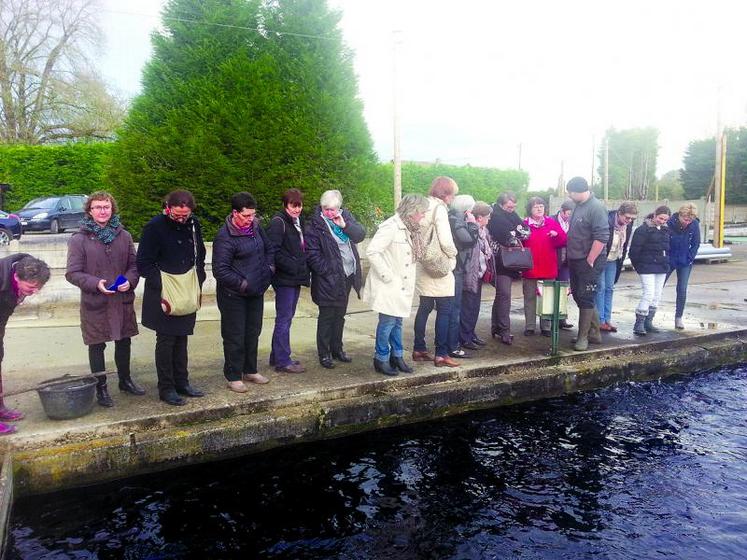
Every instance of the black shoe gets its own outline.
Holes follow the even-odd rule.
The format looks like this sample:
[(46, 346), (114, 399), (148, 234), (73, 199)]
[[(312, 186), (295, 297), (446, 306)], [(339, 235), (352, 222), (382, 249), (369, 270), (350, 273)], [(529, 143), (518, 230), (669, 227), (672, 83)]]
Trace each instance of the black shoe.
[(119, 390), (136, 396), (141, 396), (146, 394), (145, 390), (134, 382), (131, 378), (119, 379)]
[(474, 336), (472, 342), (479, 346), (484, 346), (488, 343), (486, 341), (476, 336)]
[(332, 353), (332, 358), (333, 358), (338, 361), (344, 363), (351, 363), (353, 359), (349, 357), (344, 351), (342, 351), (338, 352)]
[(472, 342), (466, 342), (468, 343), (464, 343), (460, 346), (464, 349), (472, 350), (474, 351), (479, 349), (479, 347), (476, 343)]
[(566, 322), (568, 321), (564, 319), (559, 321), (559, 328), (568, 330), (574, 328), (574, 325), (568, 322)]
[(450, 352), (449, 351), (449, 356), (453, 357), (451, 358), (464, 359), (471, 358), (472, 356), (460, 349)]
[(551, 337), (552, 334), (550, 330), (546, 330), (545, 329), (541, 330), (541, 335), (545, 337)]
[(96, 375), (97, 382), (96, 389), (96, 398), (99, 405), (103, 407), (113, 407), (114, 405), (113, 401), (110, 396), (108, 392), (107, 385), (107, 379), (106, 375)]
[(176, 388), (176, 393), (180, 395), (191, 397), (202, 397), (206, 394), (202, 391), (194, 388), (188, 384), (183, 387)]
[(389, 364), (392, 368), (400, 371), (404, 373), (413, 373), (414, 370), (404, 361), (403, 357), (398, 357), (390, 356)]
[(186, 401), (182, 398), (173, 390), (163, 393), (159, 394), (160, 400), (170, 405), (175, 406), (181, 406), (186, 405)]
[(328, 356), (320, 357), (319, 361), (322, 366), (323, 367), (327, 369), (334, 369), (335, 365), (333, 361), (331, 356), (327, 355)]
[(387, 362), (378, 360), (374, 357), (373, 362), (375, 371), (390, 376), (394, 376), (398, 375), (398, 371), (390, 366)]

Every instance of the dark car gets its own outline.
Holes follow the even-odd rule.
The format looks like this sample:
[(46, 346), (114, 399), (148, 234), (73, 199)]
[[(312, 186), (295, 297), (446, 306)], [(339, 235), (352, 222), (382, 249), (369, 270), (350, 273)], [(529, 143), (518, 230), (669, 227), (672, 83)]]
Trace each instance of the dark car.
[(20, 239), (22, 232), (22, 226), (19, 217), (14, 214), (10, 214), (0, 210), (0, 246), (6, 246), (13, 240)]
[(65, 229), (78, 227), (85, 214), (84, 205), (87, 199), (86, 195), (67, 195), (63, 196), (44, 197), (35, 199), (29, 202), (21, 209), (15, 213), (19, 216), (24, 231), (49, 231), (53, 233), (63, 232)]

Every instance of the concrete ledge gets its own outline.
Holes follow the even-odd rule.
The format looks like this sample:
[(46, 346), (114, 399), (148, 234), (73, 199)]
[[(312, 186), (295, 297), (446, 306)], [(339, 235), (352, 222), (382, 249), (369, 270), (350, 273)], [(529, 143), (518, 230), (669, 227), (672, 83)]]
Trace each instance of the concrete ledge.
[(10, 454), (6, 454), (3, 459), (0, 474), (0, 558), (5, 558), (6, 543), (8, 535), (8, 530), (13, 499), (13, 478), (12, 459)]
[(200, 410), (180, 411), (91, 427), (82, 427), (43, 436), (14, 439), (12, 452), (15, 489), (19, 495), (41, 493), (92, 484), (195, 463), (217, 460), (305, 441), (333, 438), (390, 426), (430, 420), (466, 412), (599, 388), (622, 381), (651, 379), (745, 360), (747, 328), (726, 332), (714, 332), (681, 339), (659, 341), (561, 356), (478, 364), (449, 371), (435, 370), (398, 378), (363, 381), (353, 379), (336, 387), (290, 390), (277, 395)]

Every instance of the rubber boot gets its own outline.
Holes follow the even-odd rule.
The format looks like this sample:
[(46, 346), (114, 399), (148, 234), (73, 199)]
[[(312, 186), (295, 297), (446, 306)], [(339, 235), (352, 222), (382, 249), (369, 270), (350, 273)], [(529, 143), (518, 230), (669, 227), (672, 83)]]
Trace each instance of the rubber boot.
[(588, 349), (589, 341), (588, 337), (594, 312), (594, 309), (583, 309), (579, 309), (579, 317), (578, 334), (574, 346), (574, 350), (579, 351), (584, 351)]
[(644, 336), (647, 334), (644, 324), (646, 320), (647, 316), (636, 311), (636, 320), (633, 328), (633, 332), (635, 335)]
[(390, 376), (394, 376), (398, 375), (398, 371), (390, 366), (389, 361), (381, 361), (374, 358), (373, 363), (375, 371)]
[(600, 322), (598, 312), (596, 308), (594, 308), (588, 336), (589, 342), (595, 344), (602, 344), (602, 338), (600, 328)]
[(108, 392), (107, 385), (107, 379), (106, 375), (96, 375), (97, 382), (96, 389), (96, 395), (97, 401), (100, 406), (107, 407), (113, 407), (114, 405), (113, 401), (110, 396)]
[(658, 328), (653, 326), (653, 320), (656, 314), (657, 308), (655, 307), (649, 307), (648, 314), (645, 319), (644, 324), (645, 331), (648, 333), (658, 333), (662, 331)]

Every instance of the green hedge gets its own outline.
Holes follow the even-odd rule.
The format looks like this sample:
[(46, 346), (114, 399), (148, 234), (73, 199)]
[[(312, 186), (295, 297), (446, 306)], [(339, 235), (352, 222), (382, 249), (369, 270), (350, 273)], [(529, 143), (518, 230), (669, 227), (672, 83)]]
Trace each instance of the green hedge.
[(34, 198), (42, 196), (77, 194), (87, 194), (105, 187), (103, 180), (105, 160), (113, 145), (109, 143), (77, 143), (55, 146), (0, 145), (0, 182), (12, 184), (12, 190), (6, 194), (5, 210), (17, 210)]

